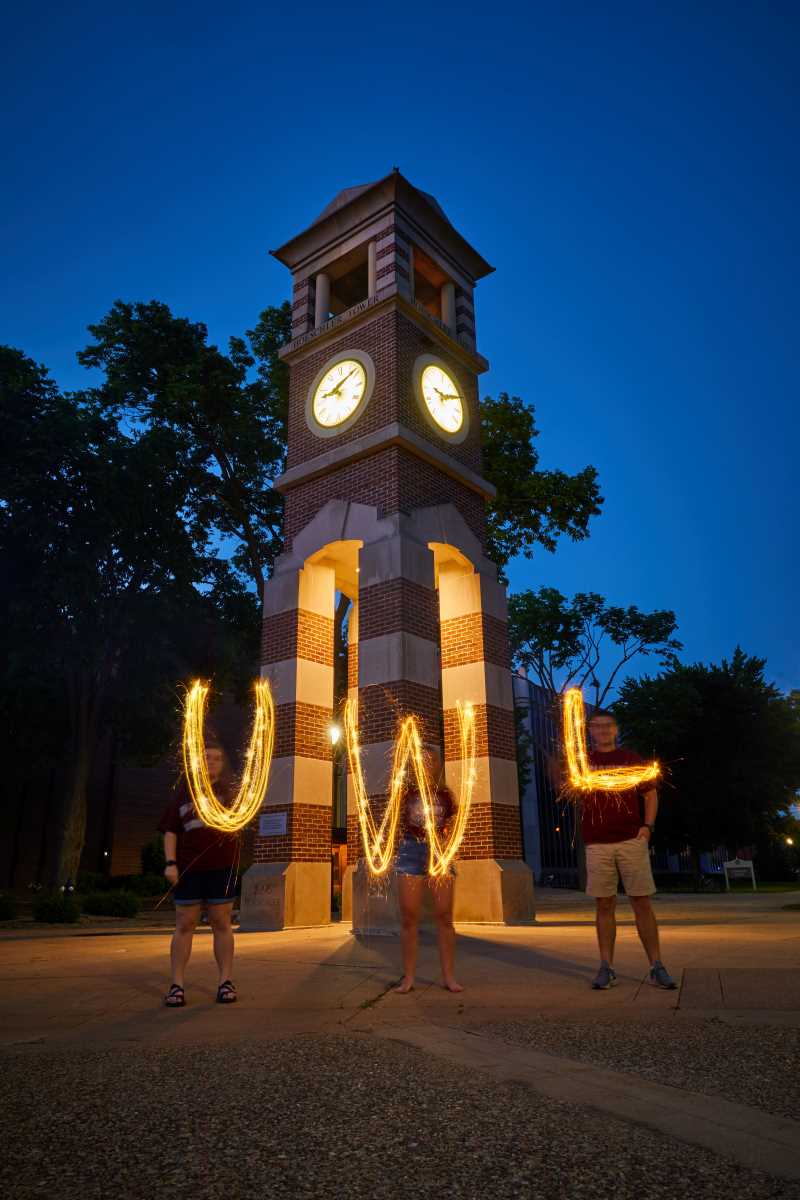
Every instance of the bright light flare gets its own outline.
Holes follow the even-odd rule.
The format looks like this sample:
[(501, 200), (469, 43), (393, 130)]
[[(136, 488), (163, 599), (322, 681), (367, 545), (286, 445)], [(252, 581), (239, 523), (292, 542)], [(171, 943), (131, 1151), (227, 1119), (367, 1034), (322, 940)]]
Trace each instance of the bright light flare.
[(602, 769), (592, 769), (587, 752), (584, 700), (580, 688), (570, 688), (565, 694), (563, 702), (563, 734), (570, 787), (574, 790), (588, 792), (597, 791), (616, 792), (634, 789), (647, 782), (655, 781), (661, 774), (661, 769), (657, 761), (641, 766), (609, 767)]
[(255, 683), (255, 711), (253, 727), (242, 776), (236, 797), (230, 807), (217, 799), (207, 768), (204, 735), (204, 721), (209, 688), (197, 680), (188, 692), (185, 706), (183, 737), (183, 761), (190, 794), (199, 817), (210, 828), (227, 833), (238, 832), (253, 820), (261, 807), (266, 791), (273, 751), (275, 723), (274, 703), (268, 681), (260, 680)]
[(395, 743), (387, 804), (380, 824), (376, 824), (363, 779), (357, 728), (357, 703), (348, 699), (344, 709), (345, 739), (356, 801), (357, 812), (368, 869), (373, 876), (381, 876), (387, 872), (393, 861), (396, 837), (402, 809), (402, 799), (409, 768), (413, 772), (422, 802), (429, 847), (428, 873), (433, 879), (445, 876), (463, 840), (469, 815), (476, 777), (475, 761), (476, 757), (475, 714), (472, 704), (457, 704), (462, 770), (458, 805), (450, 833), (443, 838), (436, 828), (433, 791), (425, 766), (424, 751), (417, 718), (412, 715), (406, 716), (401, 723)]

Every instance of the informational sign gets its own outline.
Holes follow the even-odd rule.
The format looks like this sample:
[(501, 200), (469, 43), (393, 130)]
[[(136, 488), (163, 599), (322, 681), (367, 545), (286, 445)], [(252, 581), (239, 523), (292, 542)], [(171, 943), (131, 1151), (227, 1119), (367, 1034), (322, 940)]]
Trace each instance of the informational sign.
[(259, 820), (259, 835), (262, 837), (272, 837), (285, 836), (287, 832), (287, 816), (286, 812), (273, 812), (261, 814)]
[(739, 859), (739, 858), (722, 863), (725, 876), (726, 889), (730, 891), (730, 879), (743, 878), (749, 878), (752, 883), (753, 890), (757, 890), (757, 888), (752, 861)]

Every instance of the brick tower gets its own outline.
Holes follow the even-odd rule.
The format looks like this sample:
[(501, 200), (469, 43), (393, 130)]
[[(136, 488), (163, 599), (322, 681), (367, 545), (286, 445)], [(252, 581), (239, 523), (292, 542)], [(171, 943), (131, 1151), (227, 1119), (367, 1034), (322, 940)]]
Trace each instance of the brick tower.
[[(460, 785), (456, 701), (472, 701), (477, 717), (478, 769), (469, 826), (459, 857), (455, 907), (457, 920), (520, 922), (533, 918), (533, 879), (522, 855), (505, 593), (485, 552), (485, 501), (494, 491), (481, 474), (478, 377), (489, 365), (475, 348), (474, 284), (493, 270), (455, 229), (433, 197), (416, 189), (397, 170), (372, 184), (342, 190), (309, 228), (272, 253), (293, 272), (293, 337), (281, 353), (290, 370), (287, 467), (275, 484), (285, 496), (285, 548), (265, 589), (262, 673), (272, 681), (278, 726), (272, 772), (255, 842), (255, 861), (243, 880), (242, 926), (253, 930), (324, 923), (330, 920), (334, 691), (334, 618), (338, 592), (350, 598), (347, 687), (358, 695), (364, 781), (377, 813), (385, 801), (393, 740), (399, 716), (412, 711), (420, 719), (426, 743), (440, 750), (455, 795)], [(349, 796), (343, 913), (357, 930), (391, 921), (392, 890), (372, 888), (365, 871), (354, 805)]]

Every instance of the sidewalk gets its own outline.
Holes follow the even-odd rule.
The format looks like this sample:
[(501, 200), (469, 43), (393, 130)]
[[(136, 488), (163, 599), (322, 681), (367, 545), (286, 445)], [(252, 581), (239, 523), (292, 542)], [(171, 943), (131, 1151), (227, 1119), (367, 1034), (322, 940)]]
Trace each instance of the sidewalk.
[[(665, 960), (683, 986), (665, 993), (646, 985), (646, 965), (623, 899), (618, 944), (619, 988), (602, 994), (588, 988), (596, 962), (591, 906), (578, 894), (539, 891), (537, 925), (517, 928), (465, 926), (459, 930), (458, 973), (467, 990), (455, 997), (439, 988), (435, 939), (422, 938), (418, 987), (409, 997), (391, 991), (400, 971), (397, 938), (356, 939), (345, 925), (238, 937), (235, 975), (241, 1003), (225, 1009), (215, 1005), (211, 934), (199, 931), (188, 976), (186, 1010), (168, 1012), (160, 1003), (167, 981), (167, 929), (120, 934), (105, 928), (0, 935), (0, 1052), (12, 1123), (8, 1145), (48, 1143), (44, 1158), (17, 1164), (15, 1196), (41, 1196), (43, 1170), (52, 1196), (102, 1196), (107, 1179), (93, 1157), (109, 1153), (101, 1134), (111, 1126), (126, 1197), (152, 1194), (165, 1179), (183, 1192), (190, 1184), (172, 1158), (170, 1105), (188, 1122), (181, 1138), (203, 1161), (194, 1195), (359, 1196), (548, 1196), (562, 1194), (635, 1200), (683, 1194), (675, 1180), (691, 1179), (692, 1198), (729, 1195), (731, 1174), (747, 1197), (800, 1198), (800, 1101), (796, 1065), (800, 1051), (800, 913), (782, 911), (797, 895), (660, 897)], [(226, 1148), (220, 1164), (198, 1147), (216, 1131)], [(80, 1162), (80, 1188), (72, 1191), (65, 1183)], [(450, 1174), (441, 1174), (441, 1155), (449, 1156)], [(606, 1161), (610, 1146), (620, 1158), (616, 1167)], [(30, 1094), (31, 1112), (16, 1098)]]

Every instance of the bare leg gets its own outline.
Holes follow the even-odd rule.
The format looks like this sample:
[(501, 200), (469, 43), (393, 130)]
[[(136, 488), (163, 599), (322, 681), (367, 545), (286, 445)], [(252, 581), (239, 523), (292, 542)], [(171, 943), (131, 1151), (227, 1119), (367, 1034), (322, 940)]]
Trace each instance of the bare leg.
[(601, 960), (611, 965), (613, 964), (616, 936), (616, 919), (615, 915), (616, 903), (616, 895), (606, 897), (596, 897), (596, 924), (597, 936)]
[(455, 932), (452, 917), (454, 882), (452, 876), (430, 882), (434, 898), (438, 942), (444, 987), (449, 991), (457, 993), (464, 990), (454, 977)]
[(403, 962), (403, 978), (395, 990), (404, 994), (411, 991), (414, 985), (417, 951), (418, 926), (423, 893), (424, 877), (398, 874), (398, 893), (401, 921), (401, 942)]
[(660, 962), (660, 944), (658, 927), (650, 896), (629, 896), (634, 913), (639, 937), (647, 955), (651, 966), (658, 960)]
[(176, 905), (176, 926), (171, 943), (171, 958), (172, 982), (180, 987), (184, 987), (184, 974), (192, 949), (193, 934), (201, 912), (201, 905)]
[(219, 972), (219, 984), (231, 979), (234, 951), (234, 938), (231, 921), (233, 902), (222, 904), (208, 905), (208, 917), (213, 935), (214, 954)]

